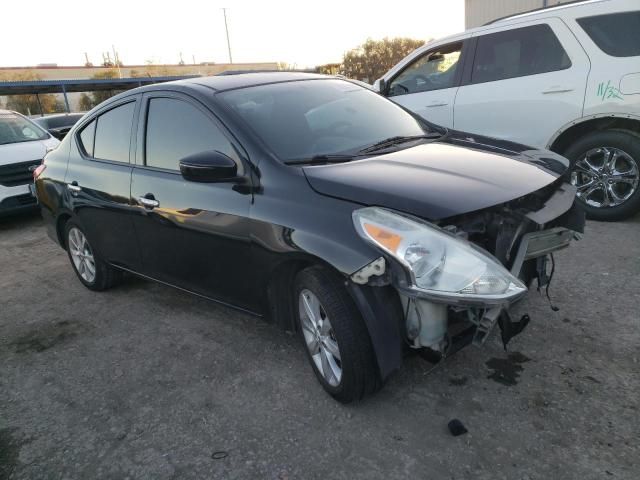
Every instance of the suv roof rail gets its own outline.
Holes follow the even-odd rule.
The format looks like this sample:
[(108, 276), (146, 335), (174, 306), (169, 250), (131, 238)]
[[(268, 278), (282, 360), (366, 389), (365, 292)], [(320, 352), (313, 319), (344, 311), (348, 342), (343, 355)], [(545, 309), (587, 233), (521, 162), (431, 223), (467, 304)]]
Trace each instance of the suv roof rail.
[(549, 5), (534, 9), (504, 16), (490, 21), (481, 26), (487, 26), (510, 18), (532, 13), (561, 7), (570, 6), (574, 4), (584, 3), (589, 2), (594, 0), (573, 0), (565, 2)]

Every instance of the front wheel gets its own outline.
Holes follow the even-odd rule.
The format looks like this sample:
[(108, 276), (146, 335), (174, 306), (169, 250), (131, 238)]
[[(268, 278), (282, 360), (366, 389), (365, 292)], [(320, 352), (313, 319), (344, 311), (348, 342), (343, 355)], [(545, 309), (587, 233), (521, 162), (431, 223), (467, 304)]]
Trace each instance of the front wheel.
[(577, 187), (577, 197), (584, 207), (588, 217), (595, 220), (608, 221), (622, 220), (640, 211), (640, 135), (624, 130), (607, 130), (592, 133), (575, 141), (563, 154), (571, 161), (571, 183)]
[(360, 314), (337, 274), (322, 267), (310, 267), (299, 273), (296, 278), (296, 309), (299, 332), (305, 346), (308, 358), (318, 379), (325, 390), (340, 402), (347, 403), (361, 399), (365, 396), (374, 392), (380, 387), (379, 376), (368, 331)]

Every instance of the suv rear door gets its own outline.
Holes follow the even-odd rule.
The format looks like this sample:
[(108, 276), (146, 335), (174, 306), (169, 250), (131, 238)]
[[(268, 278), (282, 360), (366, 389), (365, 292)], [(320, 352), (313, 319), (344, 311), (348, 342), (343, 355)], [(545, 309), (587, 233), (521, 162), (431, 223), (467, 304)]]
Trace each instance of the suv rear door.
[(435, 46), (416, 56), (385, 80), (387, 85), (383, 94), (393, 101), (416, 113), (431, 122), (451, 128), (453, 124), (453, 114), (454, 102), (462, 74), (464, 55), (467, 43), (463, 40), (457, 40), (452, 42)]
[(590, 67), (589, 59), (581, 46), (566, 25), (556, 17), (539, 20), (498, 27), (478, 33), (473, 39), (474, 56), (471, 68), (466, 72), (456, 97), (454, 111), (454, 125), (456, 129), (517, 142), (544, 149), (553, 135), (564, 125), (582, 116), (586, 82)]
[[(640, 10), (637, 10), (639, 3), (621, 2), (607, 8), (605, 12), (603, 8), (596, 9), (596, 5), (581, 9), (573, 23), (572, 27), (578, 39), (587, 50), (593, 66), (589, 76), (589, 82), (585, 98), (584, 117), (593, 115), (640, 116)], [(619, 8), (637, 8), (632, 11), (615, 11)]]

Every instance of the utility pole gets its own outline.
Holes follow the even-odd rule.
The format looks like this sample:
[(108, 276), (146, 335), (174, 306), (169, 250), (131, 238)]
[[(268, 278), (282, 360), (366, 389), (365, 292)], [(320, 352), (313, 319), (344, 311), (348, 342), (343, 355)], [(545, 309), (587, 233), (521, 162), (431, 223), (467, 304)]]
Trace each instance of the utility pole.
[(229, 62), (230, 64), (234, 63), (232, 61), (231, 46), (230, 48), (229, 34), (227, 20), (226, 12), (226, 8), (222, 8), (224, 17), (225, 26), (227, 43), (228, 48)]
[(114, 54), (114, 62), (117, 69), (119, 79), (120, 78), (122, 78), (122, 74), (120, 66), (120, 62), (119, 57), (115, 49), (115, 47), (116, 46), (112, 45), (112, 49)]

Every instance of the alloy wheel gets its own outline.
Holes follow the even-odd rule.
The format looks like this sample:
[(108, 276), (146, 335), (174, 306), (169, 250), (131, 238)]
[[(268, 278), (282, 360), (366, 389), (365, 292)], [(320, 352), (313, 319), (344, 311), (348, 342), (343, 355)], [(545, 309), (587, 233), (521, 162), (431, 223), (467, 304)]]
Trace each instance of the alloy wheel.
[(630, 198), (637, 190), (640, 178), (640, 174), (637, 164), (629, 154), (620, 149), (611, 147), (599, 147), (588, 151), (576, 161), (571, 176), (571, 183), (577, 187), (577, 195), (583, 202), (592, 207), (598, 208), (613, 207), (620, 205)]
[(75, 227), (74, 227), (69, 230), (68, 237), (69, 243), (68, 241), (69, 250), (72, 260), (77, 271), (81, 278), (88, 283), (93, 283), (96, 276), (96, 269), (95, 260), (90, 246), (85, 236), (82, 231)]
[(330, 386), (335, 387), (339, 385), (342, 377), (342, 366), (340, 350), (329, 318), (318, 297), (308, 289), (303, 289), (299, 295), (299, 313), (305, 342), (314, 363), (320, 373)]

